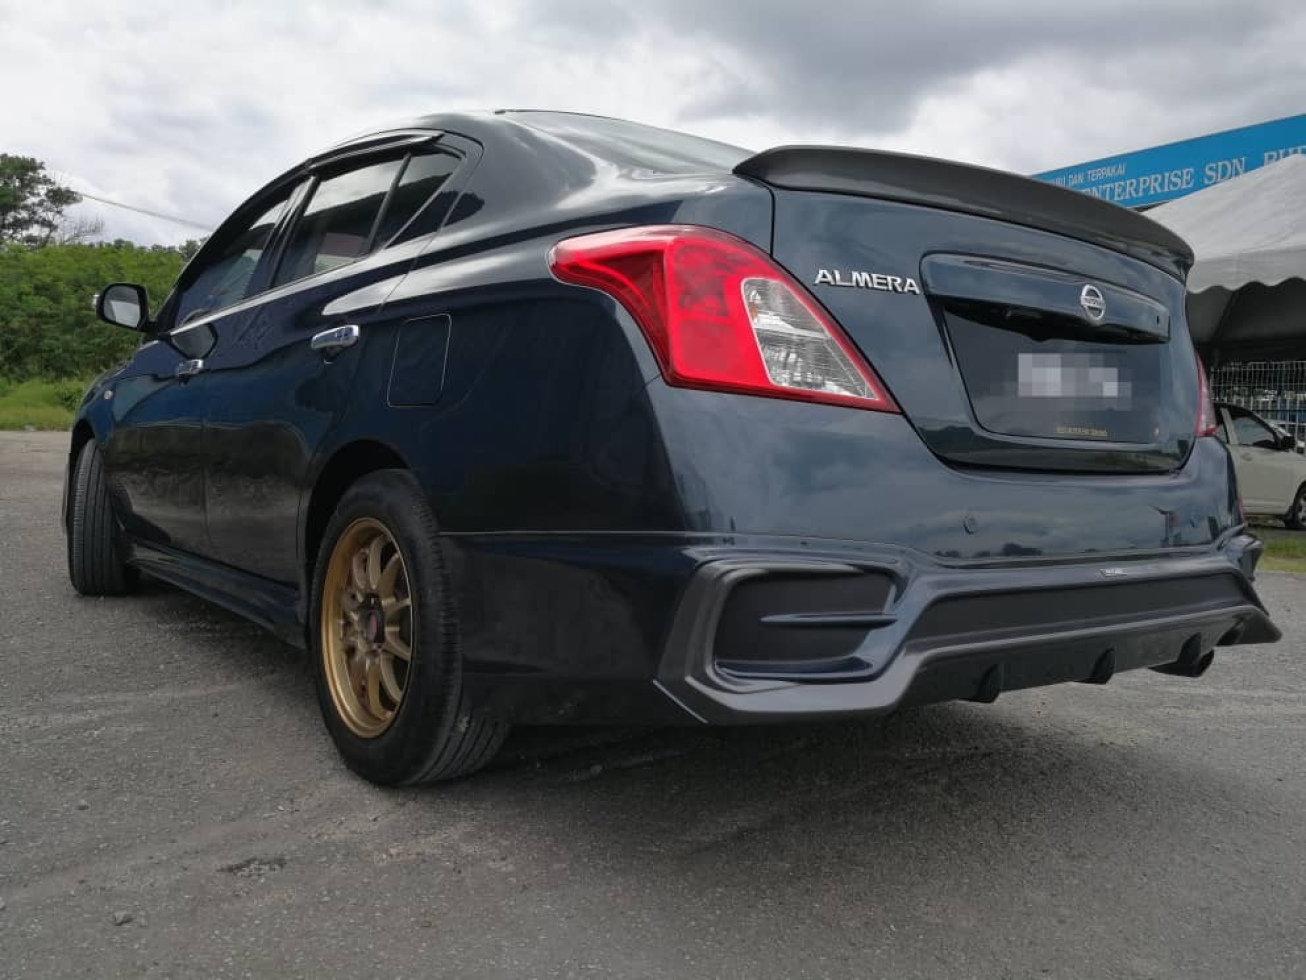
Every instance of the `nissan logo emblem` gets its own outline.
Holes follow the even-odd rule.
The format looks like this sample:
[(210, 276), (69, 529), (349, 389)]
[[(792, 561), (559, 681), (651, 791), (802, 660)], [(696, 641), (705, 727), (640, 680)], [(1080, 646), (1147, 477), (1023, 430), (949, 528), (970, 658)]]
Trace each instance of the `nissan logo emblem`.
[(1083, 285), (1080, 295), (1080, 304), (1086, 316), (1094, 322), (1100, 321), (1104, 318), (1106, 311), (1105, 300), (1101, 290), (1092, 284)]

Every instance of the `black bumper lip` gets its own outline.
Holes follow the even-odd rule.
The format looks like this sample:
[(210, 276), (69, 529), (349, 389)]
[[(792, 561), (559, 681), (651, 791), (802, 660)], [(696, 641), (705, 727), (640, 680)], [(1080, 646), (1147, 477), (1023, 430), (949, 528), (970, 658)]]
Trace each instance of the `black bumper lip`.
[[(1174, 664), (1194, 642), (1206, 651), (1218, 645), (1271, 642), (1280, 638), (1245, 574), (1254, 566), (1258, 541), (1240, 537), (1216, 552), (1158, 559), (997, 568), (953, 568), (920, 564), (889, 555), (882, 564), (859, 554), (856, 561), (814, 560), (781, 554), (722, 557), (705, 563), (691, 580), (671, 629), (658, 676), (658, 687), (688, 713), (704, 722), (720, 724), (798, 720), (890, 712), (899, 706), (963, 698), (989, 701), (1001, 691), (1071, 681), (1102, 681), (1118, 671)], [(717, 662), (713, 650), (722, 610), (732, 589), (751, 578), (773, 574), (847, 575), (863, 570), (892, 575), (897, 586), (889, 609), (868, 611), (865, 639), (831, 674), (817, 677), (775, 671), (745, 674)], [(1123, 612), (1104, 607), (1104, 597), (1119, 604)]]

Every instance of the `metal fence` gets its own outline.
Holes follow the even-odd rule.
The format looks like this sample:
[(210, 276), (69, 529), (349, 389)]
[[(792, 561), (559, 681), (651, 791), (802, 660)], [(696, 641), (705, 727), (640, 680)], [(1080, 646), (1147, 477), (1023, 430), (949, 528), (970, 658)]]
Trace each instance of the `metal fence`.
[(1289, 431), (1299, 440), (1306, 439), (1306, 360), (1264, 361), (1220, 365), (1210, 376), (1214, 400), (1243, 406)]

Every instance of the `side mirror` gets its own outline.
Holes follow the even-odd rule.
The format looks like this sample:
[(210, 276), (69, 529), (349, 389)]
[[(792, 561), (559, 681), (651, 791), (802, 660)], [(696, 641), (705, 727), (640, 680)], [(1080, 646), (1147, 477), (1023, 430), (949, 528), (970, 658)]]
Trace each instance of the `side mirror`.
[(112, 283), (95, 296), (95, 310), (97, 317), (111, 324), (133, 330), (142, 330), (149, 322), (148, 298), (145, 288), (141, 285), (129, 283)]

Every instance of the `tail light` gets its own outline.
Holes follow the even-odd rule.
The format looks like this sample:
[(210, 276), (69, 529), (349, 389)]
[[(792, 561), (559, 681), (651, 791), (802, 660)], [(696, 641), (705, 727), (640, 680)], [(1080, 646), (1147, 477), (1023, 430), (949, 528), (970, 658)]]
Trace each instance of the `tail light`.
[(620, 302), (637, 322), (653, 350), (666, 380), (670, 385), (842, 405), (878, 411), (899, 411), (882, 383), (842, 331), (797, 282), (760, 250), (726, 233), (694, 226), (650, 226), (590, 234), (562, 241), (550, 251), (550, 266), (558, 280), (601, 290)]
[(1218, 427), (1218, 420), (1207, 375), (1200, 356), (1196, 356), (1199, 379), (1199, 409), (1196, 427), (1196, 437), (1216, 436)]

